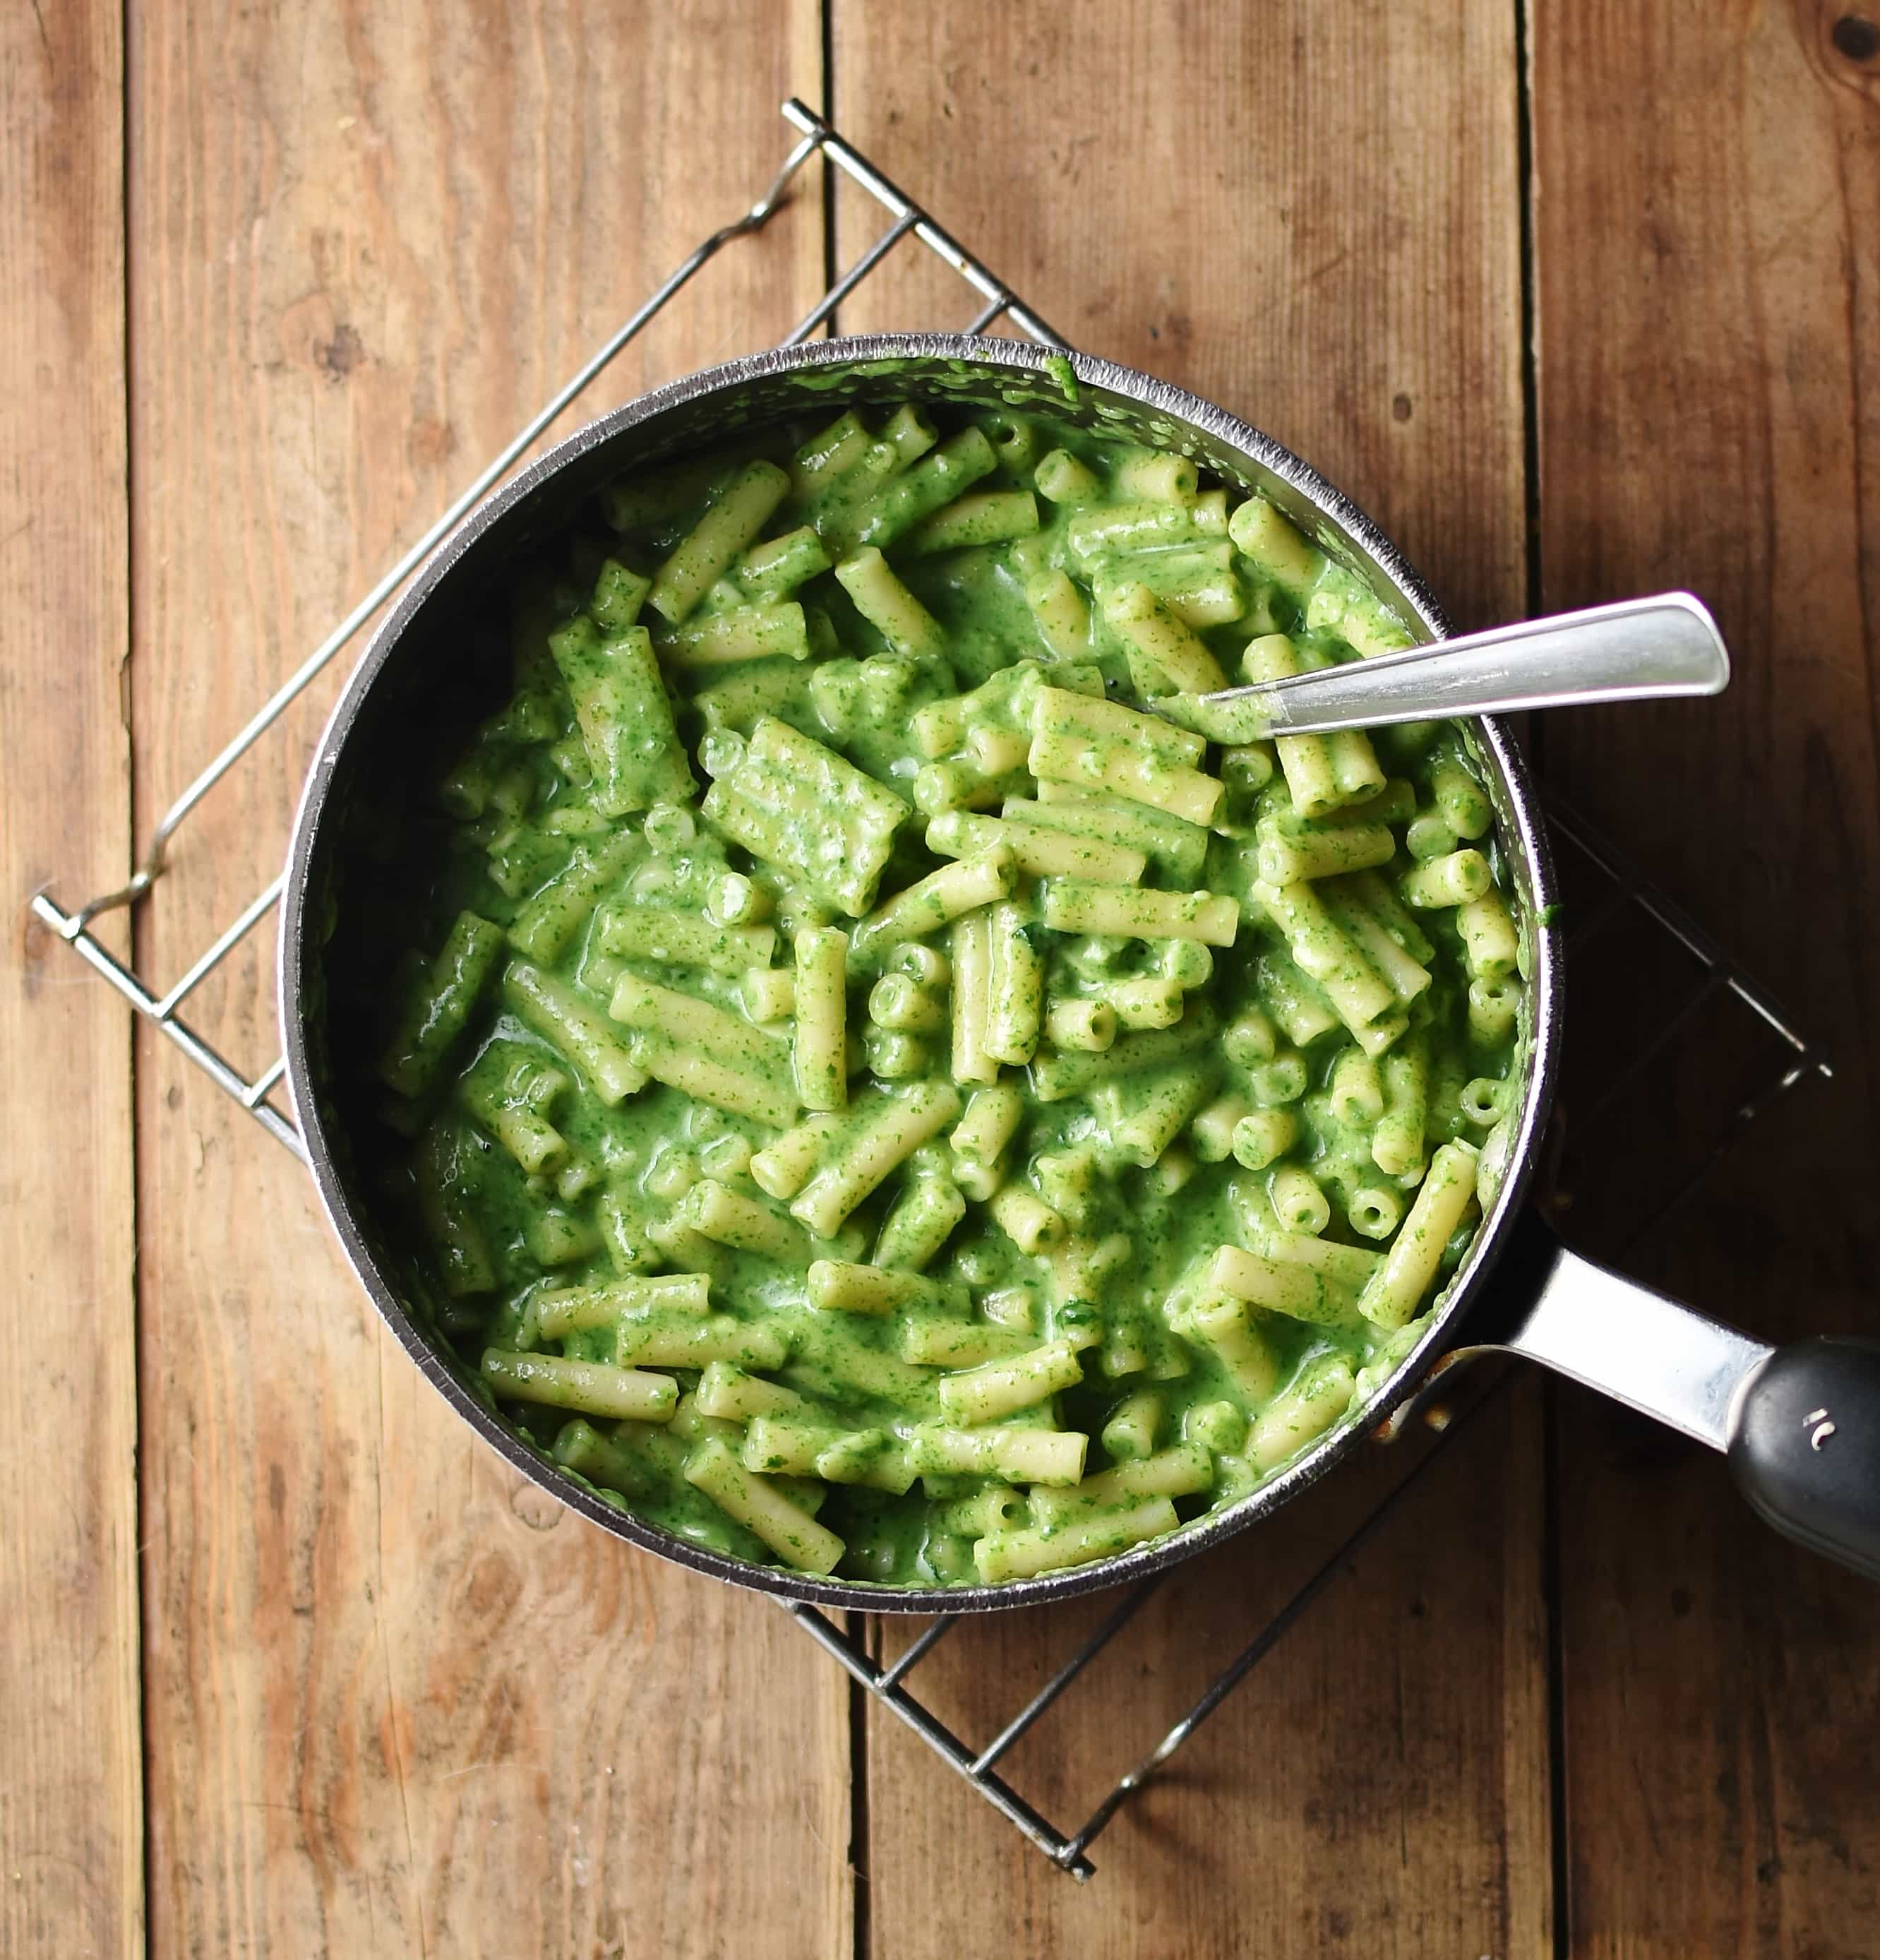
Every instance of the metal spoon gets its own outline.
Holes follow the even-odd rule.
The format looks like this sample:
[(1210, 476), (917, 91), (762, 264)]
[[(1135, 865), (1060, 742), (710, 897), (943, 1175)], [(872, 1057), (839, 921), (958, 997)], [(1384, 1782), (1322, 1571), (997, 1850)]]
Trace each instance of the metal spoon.
[(1506, 625), (1280, 679), (1198, 695), (1177, 695), (1153, 701), (1154, 711), (1211, 740), (1235, 745), (1277, 734), (1301, 734), (1422, 720), (1627, 699), (1716, 695), (1729, 684), (1730, 658), (1711, 613), (1691, 593), (1675, 592)]

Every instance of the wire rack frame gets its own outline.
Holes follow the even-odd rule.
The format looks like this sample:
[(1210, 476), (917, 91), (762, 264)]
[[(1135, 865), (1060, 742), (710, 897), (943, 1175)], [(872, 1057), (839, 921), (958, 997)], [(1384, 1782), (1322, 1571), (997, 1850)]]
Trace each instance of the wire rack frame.
[(407, 581), (434, 549), (726, 244), (759, 231), (784, 205), (805, 164), (821, 153), (889, 213), (891, 223), (780, 342), (787, 347), (808, 339), (903, 238), (911, 234), (953, 269), (983, 302), (963, 330), (980, 333), (1004, 317), (1029, 338), (1061, 348), (1067, 344), (1008, 287), (801, 100), (790, 98), (781, 113), (801, 134), (768, 189), (749, 210), (704, 240), (511, 439), (183, 791), (154, 827), (143, 859), (125, 886), (67, 911), (44, 889), (32, 895), (31, 912), (281, 1143), (305, 1160), (307, 1150), (291, 1115), (275, 1101), (285, 1071), (284, 1054), (249, 1076), (217, 1052), (182, 1016), (183, 1004), (275, 908), (285, 880), (278, 877), (166, 988), (160, 988), (118, 959), (90, 930), (98, 917), (146, 898), (166, 868), (172, 843), (192, 813), (278, 724), (285, 713)]
[[(980, 333), (1003, 318), (1030, 339), (1061, 348), (1068, 344), (1010, 288), (807, 105), (792, 97), (781, 113), (799, 135), (769, 187), (751, 208), (702, 241), (525, 425), (183, 791), (156, 825), (143, 858), (125, 886), (67, 910), (45, 889), (32, 895), (31, 913), (282, 1144), (305, 1160), (307, 1149), (290, 1113), (278, 1104), (285, 1056), (247, 1075), (202, 1038), (180, 1011), (190, 997), (272, 912), (285, 885), (284, 874), (266, 886), (168, 986), (160, 986), (118, 959), (91, 931), (100, 916), (145, 901), (158, 886), (174, 839), (201, 803), (256, 747), (454, 528), (725, 245), (759, 231), (784, 204), (804, 167), (819, 154), (873, 198), (890, 221), (779, 344), (797, 345), (819, 329), (903, 239), (911, 235), (951, 269), (981, 303), (964, 330)], [(908, 1726), (1058, 1867), (1082, 1880), (1094, 1873), (1087, 1850), (1122, 1808), (1222, 1705), (1392, 1514), (1443, 1449), (1473, 1427), (1491, 1391), (1436, 1434), (1357, 1527), (1267, 1621), (1152, 1749), (1125, 1771), (1080, 1827), (1066, 1832), (1050, 1822), (998, 1772), (1005, 1756), (1142, 1610), (1164, 1581), (1153, 1578), (1129, 1590), (1003, 1726), (976, 1748), (953, 1732), (906, 1686), (910, 1675), (959, 1623), (959, 1615), (940, 1615), (891, 1663), (880, 1666), (868, 1655), (865, 1616), (851, 1615), (847, 1628), (813, 1606), (788, 1603), (783, 1608), (873, 1699)], [(1696, 962), (1700, 976), (1633, 1060), (1597, 1100), (1595, 1118), (1613, 1106), (1630, 1082), (1673, 1045), (1708, 1002), (1731, 996), (1774, 1036), (1783, 1058), (1653, 1216), (1659, 1218), (1695, 1190), (1742, 1130), (1812, 1072), (1829, 1073), (1825, 1058), (1761, 986), (1673, 902), (1639, 879), (1586, 822), (1550, 797), (1549, 820), (1604, 880), (1604, 896), (1570, 929), (1570, 941), (1589, 939), (1633, 907)]]

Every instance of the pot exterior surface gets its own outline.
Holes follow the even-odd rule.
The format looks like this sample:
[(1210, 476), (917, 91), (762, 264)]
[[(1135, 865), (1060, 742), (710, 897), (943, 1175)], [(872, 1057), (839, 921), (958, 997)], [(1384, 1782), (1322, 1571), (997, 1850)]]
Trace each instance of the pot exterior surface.
[(1241, 492), (1264, 495), (1325, 552), (1370, 586), (1420, 641), (1443, 636), (1447, 625), (1420, 578), (1362, 511), (1280, 444), (1212, 405), (1133, 370), (1014, 342), (943, 336), (895, 336), (817, 343), (751, 357), (669, 385), (582, 428), (495, 492), (439, 549), (376, 633), (332, 715), (310, 768), (294, 829), (279, 940), (279, 989), (289, 1084), (321, 1199), (349, 1262), (396, 1338), (460, 1414), (517, 1468), (616, 1535), (720, 1578), (791, 1599), (871, 1612), (951, 1612), (1017, 1606), (1131, 1582), (1169, 1566), (1256, 1521), (1334, 1466), (1413, 1390), (1484, 1284), (1514, 1227), (1549, 1112), (1560, 1045), (1559, 965), (1552, 867), (1532, 786), (1506, 734), (1491, 721), (1468, 724), (1468, 739), (1495, 813), (1495, 842), (1509, 878), (1527, 967), (1517, 1062), (1522, 1091), (1481, 1228), (1420, 1338), (1369, 1400), (1268, 1483), (1137, 1551), (1005, 1585), (911, 1589), (807, 1576), (731, 1559), (670, 1535), (603, 1498), (504, 1422), (434, 1327), (434, 1310), (382, 1230), (348, 1139), (350, 1121), (331, 1061), (335, 998), (326, 970), (342, 914), (339, 894), (348, 855), (375, 848), (371, 803), (409, 752), (411, 731), (437, 718), (437, 704), (467, 686), (463, 657), (515, 557), (564, 529), (584, 502), (623, 472), (728, 442), (781, 420), (910, 400), (970, 409), (1029, 410), (1191, 457), (1204, 472)]

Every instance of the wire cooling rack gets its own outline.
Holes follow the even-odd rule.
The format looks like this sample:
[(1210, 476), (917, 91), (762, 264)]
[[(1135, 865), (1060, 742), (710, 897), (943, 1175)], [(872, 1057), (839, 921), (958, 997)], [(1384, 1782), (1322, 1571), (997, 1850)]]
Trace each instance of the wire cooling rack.
[[(781, 111), (799, 135), (771, 185), (750, 209), (705, 239), (526, 425), (191, 783), (157, 824), (142, 861), (126, 885), (68, 911), (46, 889), (33, 896), (31, 912), (280, 1143), (305, 1160), (304, 1140), (278, 1098), (286, 1064), (282, 1055), (248, 1074), (215, 1050), (183, 1017), (185, 1003), (274, 910), (285, 882), (278, 876), (166, 987), (122, 963), (91, 932), (100, 915), (148, 900), (157, 889), (176, 837), (205, 798), (249, 756), (447, 535), (722, 248), (759, 230), (784, 204), (803, 168), (819, 154), (882, 207), (890, 222), (781, 342), (793, 345), (815, 333), (901, 241), (911, 235), (956, 273), (981, 302), (964, 330), (982, 332), (1003, 319), (1031, 339), (1060, 348), (1067, 344), (1033, 310), (816, 113), (794, 98)], [(1762, 988), (1674, 903), (1636, 877), (1618, 854), (1555, 797), (1548, 808), (1569, 897), (1569, 953), (1600, 935), (1641, 932), (1664, 972), (1633, 1054), (1618, 1062), (1603, 1047), (1573, 1130), (1575, 1150), (1612, 1125), (1707, 1014), (1732, 1012), (1756, 1052), (1742, 1055), (1725, 1104), (1615, 1234), (1620, 1252), (1697, 1188), (1742, 1130), (1811, 1073), (1828, 1074), (1826, 1059)], [(1494, 1390), (1475, 1396), (1457, 1421), (1433, 1409), (1424, 1444), (1395, 1448), (1403, 1468), (1363, 1519), (1268, 1618), (1168, 1732), (1120, 1776), (1081, 1824), (1067, 1832), (1049, 1822), (999, 1771), (1011, 1750), (1125, 1630), (1165, 1581), (1153, 1578), (1128, 1591), (1006, 1723), (977, 1746), (953, 1732), (907, 1685), (920, 1663), (960, 1626), (962, 1615), (937, 1617), (890, 1663), (871, 1658), (869, 1621), (854, 1614), (844, 1624), (807, 1605), (784, 1608), (876, 1703), (899, 1718), (1055, 1864), (1081, 1880), (1093, 1875), (1089, 1848), (1122, 1809), (1222, 1705), (1395, 1510), (1439, 1453), (1471, 1427)], [(1574, 1107), (1573, 1051), (1570, 1036), (1566, 1097)], [(1624, 962), (1630, 981), (1640, 970), (1636, 947)], [(1575, 1184), (1570, 1153), (1562, 1182)]]

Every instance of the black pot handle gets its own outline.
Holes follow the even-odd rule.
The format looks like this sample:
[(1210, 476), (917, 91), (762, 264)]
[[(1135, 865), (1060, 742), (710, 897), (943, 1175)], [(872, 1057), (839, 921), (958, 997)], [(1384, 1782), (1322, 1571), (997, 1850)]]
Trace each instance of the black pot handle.
[(1880, 1580), (1880, 1341), (1843, 1337), (1815, 1337), (1777, 1350), (1745, 1381), (1735, 1400), (1727, 1442), (1728, 1459), (1736, 1481), (1753, 1507), (1778, 1532), (1869, 1577)]
[(1758, 1513), (1783, 1535), (1870, 1578), (1880, 1580), (1880, 1340), (1819, 1336), (1776, 1350), (1570, 1250), (1531, 1206), (1497, 1268), (1476, 1351), (1497, 1348), (1524, 1354), (1725, 1452), (1739, 1487)]

